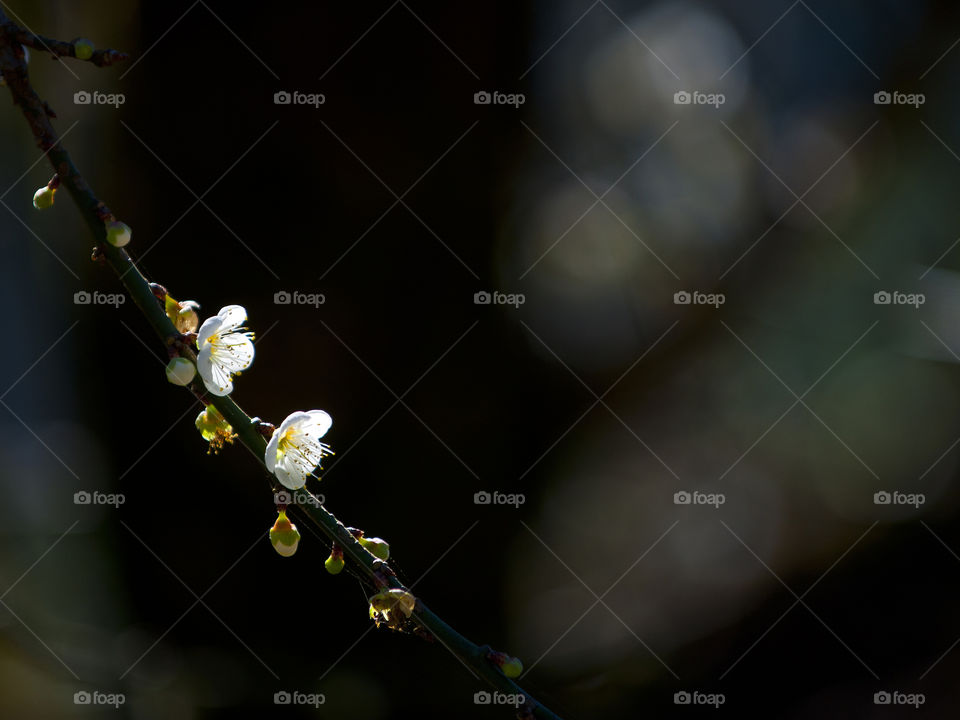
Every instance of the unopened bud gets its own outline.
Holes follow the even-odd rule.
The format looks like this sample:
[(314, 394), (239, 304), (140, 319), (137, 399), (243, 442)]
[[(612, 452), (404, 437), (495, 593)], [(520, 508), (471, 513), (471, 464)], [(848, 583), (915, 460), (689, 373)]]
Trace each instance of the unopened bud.
[(372, 538), (360, 537), (357, 541), (373, 555), (381, 560), (385, 561), (389, 559), (390, 552), (389, 543), (382, 539), (377, 537)]
[(92, 57), (95, 49), (94, 44), (89, 40), (85, 38), (76, 38), (72, 43), (75, 57), (81, 60), (87, 60)]
[(290, 522), (287, 517), (285, 511), (280, 511), (274, 525), (269, 532), (269, 537), (272, 544), (277, 553), (284, 557), (290, 557), (295, 553), (301, 537), (295, 525)]
[(55, 199), (56, 190), (47, 186), (43, 186), (37, 190), (33, 198), (33, 204), (36, 209), (41, 210), (46, 209), (53, 206)]
[(511, 657), (506, 661), (504, 662), (501, 668), (505, 676), (509, 678), (515, 678), (520, 676), (523, 671), (523, 667), (522, 662), (517, 658)]
[(122, 222), (114, 220), (106, 224), (106, 238), (109, 243), (116, 247), (124, 247), (130, 242), (132, 234), (132, 230), (129, 226)]
[(176, 385), (185, 386), (191, 383), (195, 376), (196, 372), (195, 366), (189, 359), (177, 357), (171, 359), (166, 368), (166, 375), (169, 382)]
[(324, 564), (326, 571), (332, 575), (338, 575), (343, 569), (345, 564), (342, 551), (338, 547), (334, 547), (331, 552), (330, 556), (326, 560)]

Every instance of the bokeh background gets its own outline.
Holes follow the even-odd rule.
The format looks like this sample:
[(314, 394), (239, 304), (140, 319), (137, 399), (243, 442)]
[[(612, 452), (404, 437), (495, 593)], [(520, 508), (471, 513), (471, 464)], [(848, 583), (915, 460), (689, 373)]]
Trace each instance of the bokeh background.
[[(960, 470), (960, 251), (958, 244), (960, 9), (922, 0), (457, 3), (403, 2), (277, 4), (6, 0), (3, 7), (36, 32), (130, 51), (132, 60), (109, 70), (32, 55), (30, 73), (76, 161), (100, 197), (135, 230), (130, 250), (148, 276), (209, 313), (240, 302), (259, 336), (256, 361), (233, 395), (248, 412), (276, 422), (295, 409), (325, 408), (335, 419), (328, 438), (337, 452), (317, 489), (340, 519), (390, 540), (399, 573), (434, 610), (470, 638), (520, 656), (527, 669), (521, 683), (564, 718), (763, 713), (767, 718), (956, 716), (960, 575), (957, 475)], [(194, 428), (193, 398), (163, 381), (164, 354), (133, 305), (75, 305), (75, 292), (119, 293), (117, 280), (90, 259), (91, 240), (67, 196), (42, 215), (31, 208), (32, 192), (50, 178), (21, 116), (10, 105), (0, 116), (0, 274), (6, 332), (0, 363), (0, 602), (0, 712), (6, 717), (222, 718), (245, 712), (327, 718), (510, 717), (509, 710), (474, 704), (480, 684), (441, 648), (414, 637), (370, 630), (362, 584), (322, 571), (328, 545), (301, 520), (302, 544), (293, 559), (277, 557), (265, 536), (276, 515), (262, 468), (238, 446), (211, 457)], [(275, 706), (274, 692), (323, 693), (321, 708)], [(120, 709), (75, 705), (80, 691), (125, 694)], [(80, 490), (123, 494), (120, 508), (74, 504)], [(120, 107), (74, 104), (75, 92), (123, 93)], [(322, 106), (275, 105), (277, 91), (324, 94)], [(481, 491), (523, 494), (521, 507), (475, 504)], [(922, 707), (876, 705), (876, 693), (922, 694)], [(720, 709), (677, 705), (680, 692), (723, 696)], [(523, 305), (475, 304), (475, 292), (523, 294)], [(724, 94), (717, 106), (674, 103), (678, 91)], [(676, 504), (675, 492), (722, 494), (723, 505)], [(475, 104), (475, 92), (522, 93), (516, 105)], [(880, 91), (923, 95), (923, 105), (875, 104)], [(320, 306), (275, 303), (282, 291), (324, 295)], [(675, 303), (682, 292), (722, 295), (722, 306)], [(880, 493), (923, 494), (923, 504), (876, 504)], [(878, 291), (918, 296), (914, 304), (876, 304)]]

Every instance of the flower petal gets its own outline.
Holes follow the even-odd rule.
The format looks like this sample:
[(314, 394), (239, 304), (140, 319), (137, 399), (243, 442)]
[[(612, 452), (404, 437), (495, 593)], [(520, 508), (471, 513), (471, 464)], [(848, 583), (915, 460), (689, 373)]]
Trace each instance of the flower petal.
[(302, 424), (304, 422), (310, 420), (309, 413), (301, 411), (296, 411), (286, 417), (276, 432), (284, 432), (293, 426)]
[(292, 490), (300, 490), (305, 484), (305, 474), (300, 471), (294, 466), (288, 469), (283, 463), (276, 465), (274, 473), (282, 485)]
[(268, 443), (265, 452), (264, 460), (267, 470), (272, 473), (274, 472), (277, 465), (277, 451), (281, 434), (280, 430), (276, 428)]
[(217, 396), (224, 396), (230, 394), (234, 388), (230, 374), (217, 361), (213, 344), (207, 343), (200, 350), (197, 361), (197, 369), (208, 391)]
[(230, 333), (221, 335), (215, 344), (214, 353), (214, 361), (233, 374), (248, 369), (253, 361), (255, 353), (253, 342), (246, 333)]
[(242, 325), (247, 319), (247, 312), (241, 305), (229, 305), (224, 307), (219, 311), (218, 316), (224, 324), (221, 326), (222, 332), (228, 332), (236, 329)]
[(310, 416), (312, 426), (309, 432), (312, 437), (318, 438), (323, 437), (332, 425), (332, 418), (328, 413), (322, 410), (311, 410), (306, 414)]
[(219, 316), (214, 316), (206, 319), (200, 327), (198, 333), (197, 344), (198, 348), (202, 349), (204, 345), (210, 337), (220, 332), (223, 321)]

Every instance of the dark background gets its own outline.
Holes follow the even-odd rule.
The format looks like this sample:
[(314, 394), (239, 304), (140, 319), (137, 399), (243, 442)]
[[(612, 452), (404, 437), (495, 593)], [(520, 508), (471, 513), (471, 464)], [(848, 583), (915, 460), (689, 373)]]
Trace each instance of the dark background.
[[(224, 304), (242, 303), (259, 338), (255, 363), (232, 395), (247, 412), (278, 423), (293, 410), (323, 408), (333, 415), (333, 457), (318, 489), (341, 520), (390, 540), (396, 569), (426, 603), (466, 636), (522, 658), (524, 687), (565, 718), (763, 713), (765, 717), (954, 717), (960, 664), (960, 532), (958, 517), (960, 300), (958, 92), (960, 14), (952, 4), (916, 1), (443, 3), (7, 2), (4, 7), (34, 31), (66, 40), (80, 35), (133, 56), (108, 70), (32, 54), (31, 79), (60, 116), (55, 125), (95, 192), (135, 231), (129, 250), (147, 276), (212, 315)], [(299, 518), (303, 539), (293, 559), (277, 557), (265, 536), (276, 515), (261, 466), (239, 446), (207, 457), (191, 396), (163, 382), (164, 353), (133, 306), (74, 305), (75, 291), (120, 292), (115, 277), (89, 260), (91, 240), (65, 194), (44, 214), (32, 209), (31, 196), (51, 175), (13, 106), (0, 115), (3, 138), (0, 172), (0, 283), (6, 330), (0, 365), (0, 507), (0, 710), (11, 717), (224, 718), (246, 711), (336, 718), (509, 717), (509, 710), (474, 705), (479, 683), (441, 647), (369, 627), (363, 585), (321, 569), (329, 546)], [(77, 690), (125, 693), (120, 711), (73, 705)], [(325, 694), (321, 709), (275, 707), (278, 690)], [(674, 105), (674, 91), (724, 92), (722, 107)], [(724, 693), (724, 708), (675, 706), (675, 692)], [(875, 706), (876, 691), (925, 694), (922, 708)], [(520, 509), (473, 504), (480, 490), (525, 494)], [(82, 489), (125, 495), (120, 509), (73, 504)], [(679, 490), (724, 493), (721, 508), (673, 504)], [(73, 104), (77, 90), (125, 94), (121, 108)], [(325, 94), (322, 107), (274, 105), (277, 90)], [(679, 290), (725, 294), (722, 307), (674, 305)], [(921, 507), (874, 505), (876, 491), (924, 493)], [(923, 293), (920, 309), (874, 304), (874, 292)], [(874, 92), (924, 93), (922, 107), (874, 105)], [(474, 304), (481, 290), (525, 294), (520, 308)], [(525, 94), (521, 108), (473, 103), (480, 90)], [(281, 290), (324, 294), (320, 307), (275, 304)]]

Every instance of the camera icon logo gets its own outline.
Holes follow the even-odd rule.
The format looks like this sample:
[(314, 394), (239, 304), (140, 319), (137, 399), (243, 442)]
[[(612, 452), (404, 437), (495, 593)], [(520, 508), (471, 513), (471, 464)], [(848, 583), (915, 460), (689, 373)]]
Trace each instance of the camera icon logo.
[(92, 100), (92, 95), (88, 91), (82, 90), (74, 93), (74, 103), (78, 105), (87, 105), (91, 104)]
[(687, 291), (678, 291), (673, 295), (674, 304), (681, 305), (687, 305), (691, 304), (692, 298), (691, 294)]
[(891, 92), (886, 91), (879, 91), (874, 94), (874, 103), (877, 105), (887, 105), (891, 104), (892, 100)]
[(73, 700), (74, 704), (79, 705), (89, 705), (92, 700), (91, 694), (87, 691), (79, 691), (74, 693)]
[(292, 697), (290, 693), (286, 691), (279, 691), (274, 694), (273, 698), (274, 704), (279, 705), (289, 705), (292, 701)]
[(879, 491), (874, 494), (873, 498), (874, 504), (879, 505), (887, 505), (891, 504), (892, 498), (891, 493), (884, 491)]
[(679, 105), (687, 105), (691, 104), (692, 98), (691, 92), (685, 91), (679, 91), (674, 94), (673, 100), (674, 104)]
[(686, 691), (679, 691), (674, 694), (674, 704), (679, 705), (687, 705), (691, 704), (692, 698), (691, 694)]
[(492, 695), (487, 691), (479, 691), (474, 694), (474, 703), (480, 705), (486, 705), (491, 704), (492, 700)]
[(92, 500), (92, 496), (89, 492), (84, 490), (85, 491), (79, 491), (75, 493), (73, 499), (75, 504), (80, 505), (86, 505), (91, 504)]
[(492, 303), (492, 296), (490, 292), (484, 291), (480, 291), (474, 294), (474, 303), (478, 305), (488, 305)]
[(686, 491), (678, 491), (673, 495), (674, 504), (679, 505), (689, 505), (692, 501), (692, 497), (690, 492)]
[(892, 697), (890, 693), (886, 691), (880, 691), (874, 694), (874, 704), (881, 705), (889, 705), (892, 701)]
[(274, 294), (274, 304), (281, 305), (286, 305), (291, 304), (292, 300), (292, 294), (286, 291), (279, 291)]
[(279, 105), (288, 105), (292, 103), (292, 96), (290, 92), (284, 91), (279, 91), (274, 94), (274, 104)]
[(480, 491), (474, 494), (474, 503), (480, 505), (491, 504), (492, 500), (492, 494), (486, 491)]
[(874, 304), (881, 305), (886, 305), (891, 304), (892, 297), (890, 292), (886, 291), (878, 291), (873, 295)]
[(478, 105), (484, 105), (491, 104), (492, 100), (492, 94), (486, 91), (479, 91), (474, 94), (474, 103)]
[(294, 504), (294, 498), (290, 492), (284, 491), (279, 491), (274, 494), (274, 501), (276, 505), (289, 505)]
[(91, 304), (92, 300), (92, 295), (87, 291), (78, 291), (73, 295), (74, 304), (81, 305), (86, 305)]

